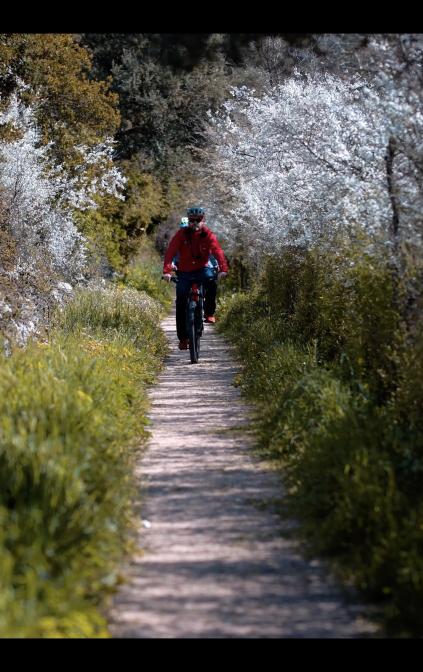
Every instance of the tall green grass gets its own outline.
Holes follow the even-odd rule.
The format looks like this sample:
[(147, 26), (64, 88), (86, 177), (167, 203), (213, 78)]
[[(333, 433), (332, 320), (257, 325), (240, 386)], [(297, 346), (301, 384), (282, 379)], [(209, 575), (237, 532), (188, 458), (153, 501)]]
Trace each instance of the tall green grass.
[(298, 518), (298, 530), (311, 551), (330, 558), (340, 576), (358, 587), (362, 594), (380, 605), (387, 633), (397, 636), (423, 636), (423, 392), (423, 342), (418, 327), (406, 340), (402, 319), (394, 307), (389, 265), (348, 249), (329, 259), (321, 254), (290, 250), (282, 258), (271, 260), (251, 290), (224, 297), (220, 303), (220, 327), (234, 344), (244, 365), (240, 385), (256, 406), (255, 426), (258, 449), (278, 466), (286, 486), (285, 512)]
[(159, 327), (160, 305), (148, 296), (133, 290), (115, 288), (80, 292), (59, 317), (48, 344), (35, 343), (0, 361), (0, 632), (2, 637), (108, 637), (106, 622), (102, 614), (108, 594), (119, 582), (119, 563), (131, 547), (136, 491), (134, 480), (134, 460), (146, 438), (146, 385), (153, 381), (166, 351), (165, 338)]

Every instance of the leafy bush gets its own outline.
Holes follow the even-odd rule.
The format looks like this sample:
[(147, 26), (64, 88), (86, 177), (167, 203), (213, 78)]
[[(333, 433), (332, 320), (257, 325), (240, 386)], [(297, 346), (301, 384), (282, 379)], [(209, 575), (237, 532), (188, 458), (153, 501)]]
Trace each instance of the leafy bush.
[[(367, 595), (384, 603), (387, 628), (395, 633), (406, 631), (417, 634), (422, 632), (423, 578), (423, 504), (420, 497), (416, 498), (404, 478), (404, 466), (398, 463), (394, 419), (387, 412), (364, 407), (360, 410), (351, 405), (341, 417), (331, 420), (325, 433), (315, 432), (308, 437), (307, 449), (291, 464), (288, 480), (291, 484), (291, 511), (302, 519), (303, 533), (314, 550), (335, 557), (344, 577), (354, 580), (356, 585)], [(419, 494), (423, 485), (422, 471), (419, 475)]]
[[(401, 345), (402, 333), (400, 316), (394, 305), (394, 294), (392, 273), (386, 259), (374, 257), (352, 249), (340, 251), (340, 257), (335, 263), (327, 264), (325, 273), (319, 273), (322, 279), (318, 294), (316, 309), (318, 316), (318, 325), (317, 329), (319, 356), (325, 362), (337, 362), (341, 374), (345, 380), (354, 381), (368, 387), (370, 394), (379, 402), (386, 400), (396, 385), (396, 352)], [(319, 259), (319, 266), (323, 267), (324, 259)]]
[(423, 443), (423, 400), (421, 382), (423, 375), (423, 340), (417, 324), (405, 340), (403, 325), (395, 307), (390, 266), (352, 249), (328, 260), (318, 253), (304, 253), (290, 249), (283, 259), (271, 259), (252, 291), (224, 297), (220, 305), (222, 317), (219, 326), (235, 345), (245, 367), (238, 383), (256, 404), (255, 427), (258, 449), (277, 464), (287, 488), (284, 511), (297, 518), (300, 532), (313, 552), (326, 555), (334, 561), (338, 572), (383, 607), (387, 632), (398, 636), (423, 633)]
[(400, 373), (397, 387), (394, 398), (396, 411), (402, 422), (407, 421), (411, 429), (416, 432), (423, 432), (423, 389), (422, 385), (423, 375), (423, 338), (422, 321), (416, 325), (416, 332), (413, 340), (408, 342), (408, 347), (402, 350), (399, 369)]
[(127, 287), (132, 287), (141, 292), (145, 292), (158, 301), (165, 307), (170, 307), (171, 301), (171, 294), (169, 285), (161, 280), (161, 270), (155, 268), (144, 264), (137, 264), (129, 267), (126, 272), (124, 282)]
[(305, 344), (314, 341), (316, 345), (316, 356), (321, 364), (337, 367), (338, 373), (345, 381), (366, 389), (379, 402), (386, 400), (395, 387), (398, 361), (397, 353), (404, 337), (400, 316), (395, 306), (392, 272), (387, 259), (362, 252), (365, 239), (358, 246), (347, 246), (340, 240), (338, 244), (338, 251), (328, 256), (317, 250), (308, 251), (291, 247), (286, 249), (280, 256), (271, 258), (265, 264), (264, 271), (258, 281), (254, 296), (255, 305), (261, 302), (267, 305), (270, 326), (276, 320), (284, 337)]
[(167, 282), (162, 281), (162, 270), (163, 262), (150, 238), (144, 236), (139, 244), (137, 254), (133, 259), (131, 263), (126, 269), (123, 279), (123, 285), (148, 294), (161, 304), (164, 309), (169, 309), (171, 304), (172, 290)]
[(75, 212), (74, 218), (79, 231), (83, 234), (86, 241), (87, 253), (87, 265), (95, 269), (104, 265), (105, 259), (110, 267), (120, 271), (124, 268), (125, 262), (123, 251), (126, 245), (127, 234), (118, 216), (121, 205), (117, 200), (110, 197), (97, 198), (99, 208)]

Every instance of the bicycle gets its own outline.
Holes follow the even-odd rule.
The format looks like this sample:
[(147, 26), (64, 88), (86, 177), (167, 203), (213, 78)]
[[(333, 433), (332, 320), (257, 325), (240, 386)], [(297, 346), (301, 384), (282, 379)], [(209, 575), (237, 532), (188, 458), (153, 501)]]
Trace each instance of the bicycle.
[[(200, 341), (203, 331), (204, 294), (202, 284), (192, 282), (187, 300), (186, 313), (186, 325), (189, 343), (189, 347), (191, 363), (198, 363), (200, 351)], [(176, 284), (179, 280), (173, 275), (170, 280)]]

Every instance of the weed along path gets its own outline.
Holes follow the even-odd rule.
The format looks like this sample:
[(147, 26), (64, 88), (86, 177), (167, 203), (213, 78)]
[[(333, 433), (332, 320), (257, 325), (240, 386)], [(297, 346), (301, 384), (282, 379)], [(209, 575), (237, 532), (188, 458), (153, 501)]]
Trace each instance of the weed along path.
[(127, 581), (115, 596), (109, 615), (110, 631), (115, 638), (177, 638), (352, 637), (373, 636), (377, 629), (361, 617), (359, 606), (346, 602), (318, 562), (304, 560), (295, 543), (284, 532), (289, 528), (270, 507), (262, 504), (281, 497), (278, 478), (249, 453), (247, 432), (248, 408), (232, 384), (237, 368), (229, 347), (212, 326), (207, 325), (202, 341), (200, 362), (196, 365), (189, 364), (189, 353), (177, 350), (173, 312), (162, 324), (171, 344), (171, 351), (158, 383), (151, 392), (151, 440), (138, 468), (143, 497), (142, 518), (139, 535), (139, 551), (126, 568)]

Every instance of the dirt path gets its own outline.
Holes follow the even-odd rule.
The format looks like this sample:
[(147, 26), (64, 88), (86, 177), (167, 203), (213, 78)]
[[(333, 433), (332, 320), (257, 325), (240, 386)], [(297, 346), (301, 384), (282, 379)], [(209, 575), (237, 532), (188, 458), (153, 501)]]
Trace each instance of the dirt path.
[(177, 351), (173, 314), (162, 323), (171, 343), (171, 351), (157, 385), (151, 392), (152, 437), (147, 451), (139, 466), (140, 487), (144, 490), (143, 522), (139, 535), (139, 552), (127, 568), (129, 580), (115, 597), (110, 616), (110, 629), (114, 637), (167, 638), (228, 637), (349, 637), (374, 636), (375, 627), (361, 618), (359, 606), (346, 603), (319, 563), (306, 561), (300, 555), (294, 542), (283, 536), (284, 525), (270, 507), (261, 505), (281, 496), (278, 478), (249, 454), (246, 433), (230, 430), (246, 423), (248, 408), (232, 384), (237, 369), (230, 350), (213, 326), (207, 325), (202, 341), (201, 359), (198, 365), (189, 364), (189, 353)]

